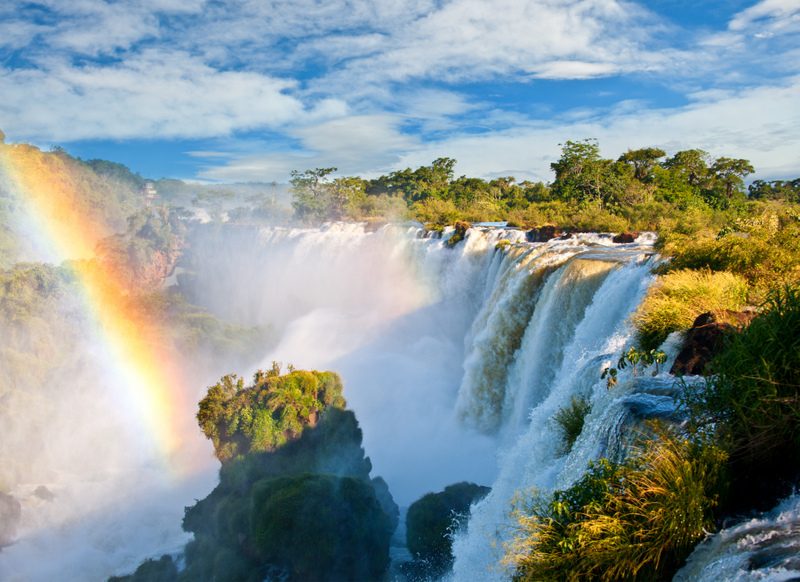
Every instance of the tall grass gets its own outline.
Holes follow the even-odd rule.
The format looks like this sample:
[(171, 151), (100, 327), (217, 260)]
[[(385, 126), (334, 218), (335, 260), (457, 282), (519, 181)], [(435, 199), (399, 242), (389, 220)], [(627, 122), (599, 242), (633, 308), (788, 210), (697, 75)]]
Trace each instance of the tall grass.
[(671, 259), (665, 270), (670, 271), (685, 269), (708, 269), (714, 271), (727, 271), (743, 276), (759, 295), (777, 284), (800, 281), (800, 215), (790, 207), (770, 206), (760, 214), (731, 217), (723, 228), (716, 230), (708, 228), (683, 232), (676, 230), (664, 229), (660, 234), (658, 246), (660, 251)]
[(533, 495), (519, 497), (512, 513), (517, 525), (516, 535), (505, 546), (504, 565), (511, 570), (513, 579), (520, 582), (543, 581), (594, 581), (658, 580), (667, 578), (680, 566), (696, 544), (713, 526), (713, 509), (717, 502), (716, 493), (726, 458), (721, 449), (711, 445), (692, 443), (661, 429), (658, 440), (648, 443), (634, 460), (623, 465), (615, 466), (605, 461), (592, 467), (589, 472), (569, 490), (555, 493), (549, 501)]
[(737, 310), (747, 301), (748, 289), (747, 282), (740, 276), (733, 273), (686, 269), (669, 273), (660, 277), (658, 281), (650, 290), (633, 316), (633, 321), (637, 329), (637, 338), (641, 347), (646, 350), (657, 349), (670, 333), (689, 328), (699, 314), (707, 311), (726, 309)]

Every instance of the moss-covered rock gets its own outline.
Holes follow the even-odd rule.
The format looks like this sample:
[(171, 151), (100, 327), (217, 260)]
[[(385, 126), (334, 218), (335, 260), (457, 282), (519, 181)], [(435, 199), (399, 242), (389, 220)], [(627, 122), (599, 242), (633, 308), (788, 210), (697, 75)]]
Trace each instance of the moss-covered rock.
[(460, 482), (446, 487), (441, 493), (429, 493), (413, 503), (409, 508), (406, 519), (406, 539), (408, 549), (415, 558), (415, 563), (407, 567), (408, 573), (414, 578), (426, 578), (440, 576), (450, 568), (453, 562), (452, 547), (452, 534), (459, 528), (464, 526), (468, 517), (471, 505), (484, 497), (490, 492), (490, 488), (466, 482)]
[(391, 526), (388, 516), (384, 513), (370, 484), (355, 478), (306, 473), (301, 475), (262, 480), (254, 485), (252, 493), (252, 526), (254, 549), (259, 559), (285, 570), (295, 580), (379, 580), (388, 567)]

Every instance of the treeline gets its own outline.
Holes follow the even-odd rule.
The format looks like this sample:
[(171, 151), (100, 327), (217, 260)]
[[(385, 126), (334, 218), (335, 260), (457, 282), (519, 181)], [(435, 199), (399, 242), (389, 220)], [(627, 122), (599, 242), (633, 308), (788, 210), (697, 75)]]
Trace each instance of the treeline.
[[(602, 158), (597, 140), (586, 139), (563, 143), (561, 157), (550, 165), (556, 176), (552, 183), (518, 181), (512, 176), (488, 180), (454, 176), (455, 159), (438, 158), (430, 166), (401, 170), (370, 180), (353, 177), (331, 177), (337, 168), (321, 168), (292, 173), (294, 219), (304, 223), (316, 223), (328, 220), (412, 219), (439, 224), (451, 224), (459, 220), (473, 222), (506, 221), (518, 226), (532, 226), (550, 223), (563, 228), (610, 230), (625, 230), (606, 226), (627, 226), (638, 229), (655, 228), (654, 220), (674, 210), (684, 211), (690, 208), (721, 211), (740, 209), (749, 200), (777, 200), (793, 203), (800, 201), (800, 181), (755, 181), (745, 192), (744, 179), (755, 171), (749, 160), (724, 157), (715, 158), (701, 149), (682, 150), (669, 158), (663, 149), (647, 148), (626, 151), (615, 160)], [(595, 217), (593, 221), (581, 216), (587, 213)]]

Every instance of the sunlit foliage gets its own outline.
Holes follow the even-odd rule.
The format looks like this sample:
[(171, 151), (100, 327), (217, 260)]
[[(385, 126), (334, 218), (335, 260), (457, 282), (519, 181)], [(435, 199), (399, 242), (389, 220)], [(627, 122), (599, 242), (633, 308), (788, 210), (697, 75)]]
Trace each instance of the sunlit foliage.
[(504, 563), (515, 581), (594, 581), (655, 580), (668, 579), (707, 531), (713, 529), (713, 510), (717, 502), (717, 491), (726, 455), (715, 446), (693, 443), (662, 431), (658, 439), (644, 446), (637, 456), (620, 466), (604, 460), (592, 464), (585, 476), (567, 490), (554, 492), (551, 496), (529, 492), (516, 498), (511, 516), (516, 525), (513, 537), (506, 543)]
[(320, 415), (327, 406), (345, 408), (341, 380), (334, 372), (321, 372), (293, 371), (281, 377), (279, 365), (275, 363), (269, 372), (257, 371), (252, 385), (245, 388), (243, 380), (235, 375), (227, 375), (208, 390), (208, 394), (200, 402), (197, 418), (202, 431), (214, 444), (216, 456), (224, 462), (248, 453), (271, 451), (285, 443), (290, 439), (299, 437), (305, 425), (315, 425)]
[(657, 349), (671, 332), (690, 328), (698, 315), (707, 311), (728, 309), (736, 310), (747, 302), (748, 287), (746, 282), (741, 276), (728, 272), (713, 272), (706, 270), (696, 270), (685, 269), (673, 271), (660, 277), (657, 282), (653, 285), (633, 316), (633, 321), (636, 326), (639, 343), (644, 350)]

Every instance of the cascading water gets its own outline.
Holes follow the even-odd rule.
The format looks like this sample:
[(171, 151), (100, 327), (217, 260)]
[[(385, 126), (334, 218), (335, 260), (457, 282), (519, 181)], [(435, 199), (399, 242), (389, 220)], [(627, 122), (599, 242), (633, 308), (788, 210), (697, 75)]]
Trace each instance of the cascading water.
[[(629, 370), (621, 371), (617, 386), (609, 390), (599, 374), (632, 341), (628, 321), (653, 279), (653, 235), (641, 235), (634, 244), (616, 245), (609, 236), (585, 234), (545, 243), (529, 243), (521, 230), (471, 227), (464, 241), (448, 246), (449, 229), (439, 239), (416, 226), (388, 226), (370, 234), (360, 225), (334, 224), (322, 229), (263, 229), (248, 227), (201, 231), (192, 242), (187, 271), (178, 276), (179, 291), (216, 314), (241, 323), (273, 326), (276, 345), (253, 370), (229, 369), (246, 377), (258, 367), (269, 368), (273, 360), (301, 368), (334, 369), (342, 375), (349, 407), (355, 411), (364, 433), (364, 446), (373, 463), (373, 475), (383, 475), (399, 505), (407, 505), (425, 493), (465, 479), (493, 487), (490, 495), (473, 508), (467, 531), (456, 536), (453, 580), (505, 579), (508, 575), (496, 568), (503, 540), (509, 536), (509, 502), (518, 490), (565, 488), (582, 475), (591, 459), (622, 454), (633, 428), (642, 418), (675, 416), (674, 389), (670, 376), (633, 376)], [(561, 454), (561, 438), (550, 419), (574, 397), (588, 398), (592, 406), (582, 433), (568, 454)], [(121, 572), (122, 562), (113, 567), (115, 546), (101, 558), (107, 565), (90, 571)], [(0, 557), (0, 573), (16, 567), (13, 550)], [(92, 538), (90, 509), (76, 528)], [(164, 528), (154, 522), (153, 532), (136, 535), (155, 535)], [(665, 348), (674, 354), (676, 337)]]

